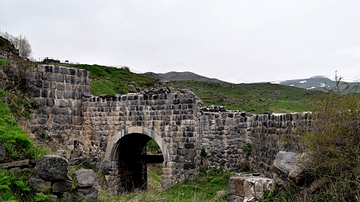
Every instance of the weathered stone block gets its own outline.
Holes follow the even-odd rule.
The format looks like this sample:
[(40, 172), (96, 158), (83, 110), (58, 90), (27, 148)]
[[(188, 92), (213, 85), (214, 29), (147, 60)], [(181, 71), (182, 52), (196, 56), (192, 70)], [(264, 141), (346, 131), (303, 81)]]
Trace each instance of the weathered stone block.
[(265, 191), (273, 191), (275, 187), (272, 179), (263, 177), (258, 174), (249, 174), (241, 173), (240, 176), (234, 176), (230, 178), (228, 188), (229, 198), (238, 199), (236, 200), (243, 198), (245, 202), (246, 201), (260, 201), (263, 199)]

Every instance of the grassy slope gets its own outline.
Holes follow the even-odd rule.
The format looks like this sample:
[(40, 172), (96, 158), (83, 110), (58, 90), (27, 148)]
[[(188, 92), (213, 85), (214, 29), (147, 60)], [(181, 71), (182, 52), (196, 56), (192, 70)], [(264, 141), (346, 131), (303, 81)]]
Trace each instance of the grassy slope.
[[(212, 105), (218, 105), (225, 106), (230, 110), (240, 110), (253, 113), (276, 112), (297, 112), (308, 111), (307, 103), (310, 99), (324, 96), (324, 93), (317, 91), (310, 91), (293, 87), (267, 83), (243, 84), (220, 83), (199, 81), (172, 81), (162, 85), (170, 85), (174, 90), (188, 89), (194, 92), (203, 102), (205, 106)], [(64, 65), (85, 69), (91, 72), (92, 86), (92, 94), (122, 94), (134, 92), (133, 88), (129, 88), (129, 84), (142, 89), (147, 89), (156, 84), (156, 80), (145, 75), (133, 73), (125, 69), (95, 65), (71, 64)]]
[(153, 79), (143, 75), (130, 72), (130, 71), (123, 68), (119, 68), (103, 66), (99, 65), (73, 64), (60, 64), (63, 66), (69, 66), (87, 70), (91, 72), (92, 86), (92, 94), (124, 94), (134, 92), (129, 86), (130, 83), (136, 87), (147, 88), (155, 84), (155, 79)]
[(253, 113), (276, 112), (300, 112), (309, 110), (307, 104), (312, 98), (316, 98), (324, 96), (324, 93), (317, 91), (310, 91), (298, 88), (267, 83), (243, 84), (217, 83), (192, 81), (191, 81), (172, 81), (171, 84), (174, 88), (181, 89), (188, 89), (194, 92), (203, 102), (205, 106), (210, 105), (221, 105), (226, 107), (231, 110), (240, 110)]

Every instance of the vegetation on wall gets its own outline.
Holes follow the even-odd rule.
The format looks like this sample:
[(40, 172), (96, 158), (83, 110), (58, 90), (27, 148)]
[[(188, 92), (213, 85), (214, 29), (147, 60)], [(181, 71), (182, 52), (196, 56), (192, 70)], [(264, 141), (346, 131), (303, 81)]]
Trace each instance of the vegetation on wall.
[(39, 146), (35, 146), (34, 144), (21, 127), (15, 122), (13, 114), (10, 109), (5, 103), (5, 92), (2, 90), (0, 90), (0, 115), (1, 113), (0, 120), (0, 145), (4, 145), (6, 147), (7, 153), (6, 159), (11, 160), (16, 160), (20, 159), (29, 158), (38, 159), (48, 151), (43, 147)]

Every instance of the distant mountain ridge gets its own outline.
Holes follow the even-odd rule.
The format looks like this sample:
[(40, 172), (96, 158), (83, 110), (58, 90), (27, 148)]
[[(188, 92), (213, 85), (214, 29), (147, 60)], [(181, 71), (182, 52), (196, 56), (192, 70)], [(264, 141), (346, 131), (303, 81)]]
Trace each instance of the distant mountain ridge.
[(205, 77), (188, 71), (182, 72), (170, 71), (172, 72), (164, 73), (159, 73), (147, 72), (143, 74), (149, 77), (158, 79), (162, 81), (183, 81), (187, 80), (198, 81), (210, 82), (219, 83), (230, 83), (228, 82), (222, 81), (218, 79)]
[[(296, 79), (270, 82), (270, 83), (282, 85), (295, 87), (304, 89), (309, 90), (315, 90), (326, 91), (326, 89), (330, 89), (336, 86), (336, 82), (330, 79), (325, 76), (317, 75), (309, 78), (300, 79)], [(210, 78), (186, 71), (187, 72), (178, 72), (172, 71), (167, 73), (158, 73), (148, 72), (144, 73), (144, 75), (164, 81), (184, 81), (188, 80), (195, 81), (211, 82), (218, 83), (231, 83), (223, 81), (214, 78)], [(359, 82), (341, 82), (341, 84), (359, 85)], [(341, 85), (344, 89), (346, 85)], [(263, 82), (257, 82), (260, 83), (265, 83)]]
[[(335, 87), (336, 85), (336, 81), (330, 79), (324, 76), (321, 76), (317, 75), (319, 76), (315, 76), (305, 79), (301, 79), (287, 80), (279, 82), (272, 82), (277, 84), (291, 86), (305, 89), (310, 90), (317, 90), (326, 91), (327, 89), (331, 89)], [(340, 88), (344, 89), (347, 85), (345, 84), (354, 85), (359, 85), (360, 83), (358, 82), (348, 82), (340, 81)]]

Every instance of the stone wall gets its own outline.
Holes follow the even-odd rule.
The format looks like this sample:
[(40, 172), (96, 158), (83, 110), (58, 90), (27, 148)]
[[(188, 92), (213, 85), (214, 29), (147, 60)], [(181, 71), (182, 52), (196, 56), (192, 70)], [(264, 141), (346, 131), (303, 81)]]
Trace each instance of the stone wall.
[(294, 136), (307, 128), (310, 123), (310, 114), (306, 113), (282, 114), (264, 114), (258, 115), (241, 112), (204, 112), (201, 118), (201, 129), (200, 133), (202, 138), (202, 149), (206, 152), (205, 165), (211, 168), (217, 168), (227, 171), (240, 169), (248, 164), (252, 169), (269, 175), (271, 166), (276, 154), (281, 150), (292, 151), (296, 152), (301, 150), (299, 145)]
[(33, 68), (28, 76), (28, 83), (34, 87), (33, 98), (38, 101), (39, 107), (35, 112), (29, 125), (32, 133), (36, 135), (36, 138), (45, 139), (49, 146), (55, 150), (60, 150), (68, 154), (71, 149), (72, 151), (73, 143), (69, 140), (82, 135), (82, 96), (91, 93), (91, 88), (90, 73), (85, 70), (74, 68), (61, 67), (49, 65), (38, 65)]
[[(168, 94), (138, 94), (94, 96), (83, 97), (84, 138), (81, 142), (85, 148), (90, 148), (89, 153), (92, 160), (105, 170), (109, 170), (108, 175), (111, 176), (110, 180), (120, 179), (114, 171), (117, 171), (118, 157), (115, 150), (119, 140), (125, 136), (131, 134), (143, 134), (155, 140), (162, 150), (164, 156), (163, 181), (163, 186), (167, 187), (185, 178), (189, 178), (197, 174), (197, 168), (199, 163), (198, 154), (199, 141), (198, 124), (199, 110), (198, 98), (191, 92), (179, 92)], [(169, 185), (164, 185), (164, 181), (168, 181)]]

